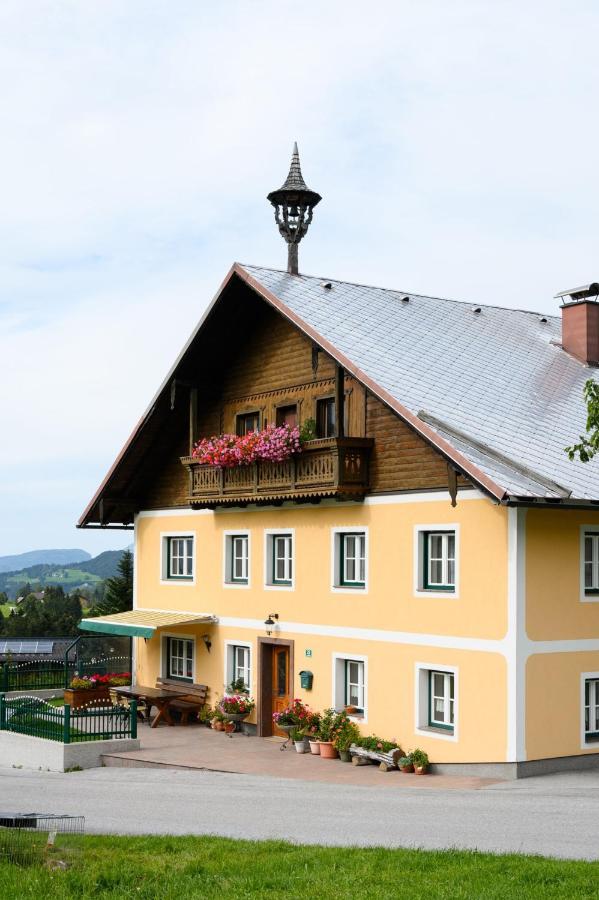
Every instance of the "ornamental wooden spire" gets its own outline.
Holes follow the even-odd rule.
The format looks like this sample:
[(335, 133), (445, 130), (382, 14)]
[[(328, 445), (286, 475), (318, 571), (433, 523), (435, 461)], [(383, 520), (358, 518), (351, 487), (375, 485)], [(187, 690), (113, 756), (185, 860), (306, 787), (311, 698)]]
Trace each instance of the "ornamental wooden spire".
[(275, 209), (275, 220), (278, 226), (280, 233), (288, 245), (288, 272), (295, 275), (299, 275), (298, 264), (298, 245), (306, 233), (311, 222), (314, 208), (322, 198), (319, 194), (308, 189), (302, 175), (297, 144), (294, 145), (289, 173), (285, 182), (279, 189), (269, 193), (267, 198)]

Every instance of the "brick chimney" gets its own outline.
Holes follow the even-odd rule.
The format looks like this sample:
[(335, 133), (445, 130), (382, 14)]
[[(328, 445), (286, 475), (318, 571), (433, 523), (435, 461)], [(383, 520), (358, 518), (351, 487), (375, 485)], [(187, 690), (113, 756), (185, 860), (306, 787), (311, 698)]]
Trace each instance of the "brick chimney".
[(586, 364), (599, 365), (599, 283), (593, 283), (581, 287), (570, 289), (559, 293), (555, 296), (562, 300), (562, 348), (580, 361)]

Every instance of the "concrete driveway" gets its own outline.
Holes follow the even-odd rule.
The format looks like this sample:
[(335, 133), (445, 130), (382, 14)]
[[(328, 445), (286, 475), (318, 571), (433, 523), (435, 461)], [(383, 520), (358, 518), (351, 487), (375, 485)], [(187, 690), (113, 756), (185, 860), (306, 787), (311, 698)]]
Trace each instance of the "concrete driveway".
[(165, 769), (122, 769), (105, 768), (62, 774), (0, 769), (0, 811), (45, 812), (85, 815), (87, 832), (134, 834), (213, 834), (238, 838), (266, 839), (273, 838), (311, 844), (479, 849), (484, 851), (533, 853), (569, 858), (599, 859), (599, 773), (564, 774), (491, 785), (475, 791), (414, 789), (407, 790), (327, 784), (285, 779), (212, 772)]

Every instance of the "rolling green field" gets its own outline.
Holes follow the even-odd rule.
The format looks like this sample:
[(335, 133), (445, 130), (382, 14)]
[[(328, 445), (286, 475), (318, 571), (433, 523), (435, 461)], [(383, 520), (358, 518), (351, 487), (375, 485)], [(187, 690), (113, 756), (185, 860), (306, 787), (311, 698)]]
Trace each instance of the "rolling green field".
[[(407, 900), (511, 898), (549, 900), (556, 898), (597, 898), (599, 890), (599, 863), (568, 861), (512, 855), (501, 856), (457, 851), (431, 852), (408, 850), (329, 848), (291, 845), (281, 842), (246, 842), (218, 838), (91, 836), (66, 839), (60, 835), (46, 865), (20, 866), (0, 861), (0, 897), (26, 898), (138, 898), (172, 900), (191, 897), (237, 898), (256, 897), (317, 898), (321, 900), (338, 900), (342, 898), (403, 898)], [(58, 861), (68, 864), (65, 870), (54, 868)], [(409, 823), (398, 822), (398, 828), (409, 828)], [(281, 813), (292, 816), (292, 809)]]
[[(96, 584), (102, 580), (99, 576), (89, 572), (75, 568), (57, 568), (55, 571), (45, 574), (41, 580), (45, 585), (60, 585), (66, 590), (83, 583)], [(16, 588), (21, 586), (25, 580), (22, 572), (5, 577), (6, 586)]]

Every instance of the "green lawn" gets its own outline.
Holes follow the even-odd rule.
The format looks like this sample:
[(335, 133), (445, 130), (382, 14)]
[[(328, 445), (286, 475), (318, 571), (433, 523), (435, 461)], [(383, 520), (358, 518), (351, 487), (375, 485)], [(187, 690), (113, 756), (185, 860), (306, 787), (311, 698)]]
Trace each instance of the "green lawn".
[[(0, 897), (37, 898), (152, 898), (170, 900), (192, 897), (236, 898), (257, 897), (314, 898), (332, 900), (343, 898), (432, 898), (502, 898), (544, 898), (597, 898), (599, 894), (599, 863), (563, 861), (514, 855), (506, 856), (450, 851), (442, 852), (374, 849), (339, 849), (296, 846), (278, 842), (242, 842), (218, 838), (93, 836), (66, 839), (59, 836), (52, 858), (65, 860), (70, 866), (64, 872), (40, 866), (22, 868), (0, 861)], [(398, 828), (409, 834), (409, 822), (398, 819)], [(282, 815), (293, 816), (293, 808), (280, 811)], [(339, 829), (348, 827), (340, 820)], [(198, 817), (203, 813), (199, 802)]]
[(13, 609), (14, 607), (11, 605), (7, 603), (8, 604), (0, 604), (0, 615), (3, 615), (4, 617), (8, 617)]

